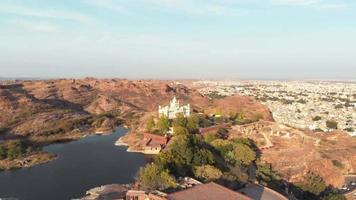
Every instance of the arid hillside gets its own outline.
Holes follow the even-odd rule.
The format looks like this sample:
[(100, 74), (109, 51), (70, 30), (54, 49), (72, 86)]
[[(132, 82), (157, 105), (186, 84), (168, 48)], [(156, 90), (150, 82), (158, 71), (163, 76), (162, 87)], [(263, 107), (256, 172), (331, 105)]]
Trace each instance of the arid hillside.
[(266, 120), (272, 119), (268, 109), (264, 107), (256, 101), (242, 97), (234, 97), (234, 99), (229, 99), (216, 101), (208, 99), (195, 90), (180, 84), (168, 81), (164, 81), (108, 79), (101, 79), (87, 78), (78, 80), (69, 79), (29, 81), (24, 81), (14, 84), (0, 86), (0, 107), (2, 115), (0, 117), (0, 126), (2, 138), (7, 138), (15, 136), (24, 136), (44, 141), (49, 140), (56, 140), (77, 138), (85, 134), (110, 130), (117, 125), (117, 122), (123, 122), (130, 126), (142, 116), (149, 112), (156, 111), (159, 104), (167, 104), (172, 97), (175, 96), (184, 103), (190, 103), (194, 109), (199, 110), (214, 111), (216, 107), (229, 105), (229, 111), (233, 110), (237, 111), (248, 108), (248, 115), (253, 116), (254, 111), (262, 114)]
[(262, 160), (271, 164), (273, 168), (281, 174), (284, 179), (296, 183), (302, 180), (304, 175), (310, 171), (322, 176), (327, 183), (339, 187), (344, 183), (344, 174), (351, 173), (355, 173), (356, 169), (356, 138), (350, 136), (345, 133), (325, 133), (321, 134), (313, 133), (309, 133), (306, 131), (293, 128), (273, 122), (260, 121), (255, 123), (241, 126), (233, 126), (231, 132), (231, 137), (248, 137), (254, 140), (259, 148), (262, 149), (261, 156)]

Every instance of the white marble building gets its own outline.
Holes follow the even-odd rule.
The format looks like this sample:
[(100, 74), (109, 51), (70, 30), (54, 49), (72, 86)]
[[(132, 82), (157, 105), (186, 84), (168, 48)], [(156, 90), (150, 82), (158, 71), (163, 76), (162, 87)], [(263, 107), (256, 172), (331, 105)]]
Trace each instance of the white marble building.
[(179, 100), (178, 102), (175, 96), (170, 102), (171, 103), (167, 106), (161, 107), (163, 106), (159, 106), (159, 111), (158, 109), (159, 115), (159, 116), (163, 116), (162, 115), (167, 117), (170, 119), (174, 119), (178, 113), (182, 113), (185, 117), (189, 117), (190, 115), (190, 104), (180, 106), (179, 104)]

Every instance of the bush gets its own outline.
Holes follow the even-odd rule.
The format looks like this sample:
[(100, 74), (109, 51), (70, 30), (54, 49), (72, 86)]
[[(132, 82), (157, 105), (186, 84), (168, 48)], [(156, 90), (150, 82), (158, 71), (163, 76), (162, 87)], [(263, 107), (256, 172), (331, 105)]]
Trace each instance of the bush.
[(8, 158), (7, 157), (7, 150), (4, 146), (0, 146), (0, 160)]
[(314, 121), (318, 121), (322, 119), (320, 116), (316, 116), (311, 119)]
[(213, 166), (209, 165), (202, 165), (204, 166), (199, 166), (195, 168), (194, 173), (195, 177), (199, 179), (204, 181), (205, 182), (215, 181), (217, 180), (222, 176), (222, 172), (218, 169)]
[(306, 104), (308, 102), (304, 99), (300, 99), (296, 102), (303, 104)]
[(6, 129), (4, 128), (0, 128), (0, 134), (5, 134), (6, 133)]
[(326, 188), (327, 187), (322, 177), (311, 172), (310, 172), (304, 177), (304, 181), (303, 182), (298, 184), (298, 185), (303, 191), (312, 193), (313, 194), (317, 196), (323, 192)]
[(228, 130), (224, 128), (220, 128), (217, 132), (216, 136), (221, 139), (227, 139), (229, 135), (229, 134)]
[(12, 141), (8, 141), (0, 145), (0, 159), (15, 159), (21, 157), (22, 157), (23, 154), (26, 153), (26, 149), (29, 148), (20, 140), (10, 140)]
[(336, 121), (332, 120), (327, 120), (326, 123), (327, 128), (332, 129), (337, 129), (338, 125), (338, 123)]
[(346, 197), (344, 195), (335, 193), (330, 193), (332, 194), (329, 194), (323, 197), (322, 200), (346, 200)]
[(258, 112), (259, 113), (255, 113), (253, 119), (254, 121), (258, 121), (262, 119), (263, 119), (263, 114)]
[(353, 132), (355, 130), (353, 128), (350, 127), (343, 129), (348, 132)]
[(217, 140), (217, 138), (216, 134), (212, 133), (208, 133), (204, 135), (204, 141), (209, 144), (215, 140), (216, 138)]
[(250, 165), (256, 158), (256, 153), (248, 146), (244, 144), (236, 144), (233, 154), (235, 159), (245, 165)]
[(341, 104), (337, 104), (336, 106), (335, 104), (335, 109), (339, 109), (343, 108), (343, 105)]
[(332, 160), (333, 165), (338, 168), (343, 169), (344, 167), (344, 166), (340, 161), (336, 160)]
[(144, 190), (163, 190), (176, 187), (176, 183), (175, 179), (171, 176), (169, 174), (168, 170), (164, 169), (162, 169), (155, 164), (147, 164), (145, 167), (140, 169), (139, 174), (139, 180), (141, 185)]

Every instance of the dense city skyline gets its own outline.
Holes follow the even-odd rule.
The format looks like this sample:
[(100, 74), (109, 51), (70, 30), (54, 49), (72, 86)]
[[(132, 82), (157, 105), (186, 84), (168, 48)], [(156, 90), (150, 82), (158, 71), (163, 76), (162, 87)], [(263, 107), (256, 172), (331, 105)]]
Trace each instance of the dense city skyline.
[(233, 0), (215, 1), (159, 0), (145, 0), (133, 1), (111, 0), (45, 1), (3, 0), (0, 6), (0, 29), (2, 37), (0, 41), (1, 57), (0, 61), (1, 77), (33, 77), (44, 78), (96, 76), (100, 77), (143, 78), (172, 79), (179, 78), (220, 79), (355, 79), (356, 65), (354, 58), (356, 54), (356, 22), (355, 2), (350, 0), (263, 0), (257, 1)]

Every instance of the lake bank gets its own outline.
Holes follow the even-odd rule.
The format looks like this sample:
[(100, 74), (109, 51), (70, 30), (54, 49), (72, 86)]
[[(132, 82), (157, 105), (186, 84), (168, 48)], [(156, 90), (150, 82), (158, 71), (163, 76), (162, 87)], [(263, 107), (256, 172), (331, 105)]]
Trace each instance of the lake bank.
[(86, 137), (72, 142), (55, 144), (47, 146), (43, 150), (57, 155), (57, 159), (47, 163), (29, 168), (25, 168), (12, 171), (8, 171), (0, 172), (0, 198), (11, 197), (27, 200), (38, 199), (69, 199), (83, 196), (88, 189), (102, 185), (115, 183), (120, 184), (129, 183), (133, 181), (138, 170), (142, 166), (146, 163), (146, 159), (144, 155), (135, 153), (130, 153), (126, 151), (126, 147), (119, 147), (114, 144), (117, 139), (127, 133), (127, 129), (120, 128), (112, 134), (101, 136), (95, 135)]

